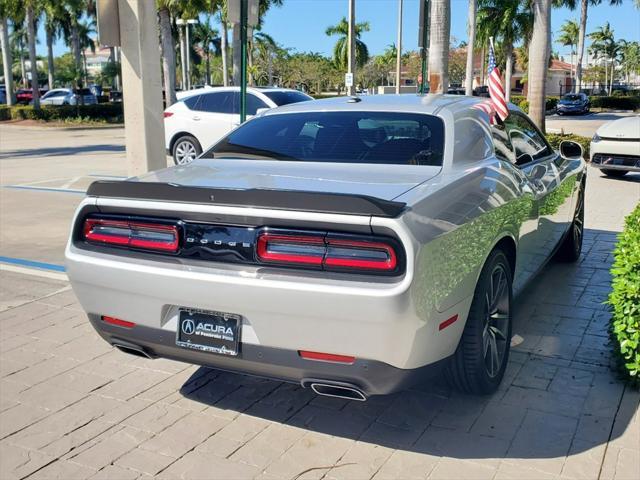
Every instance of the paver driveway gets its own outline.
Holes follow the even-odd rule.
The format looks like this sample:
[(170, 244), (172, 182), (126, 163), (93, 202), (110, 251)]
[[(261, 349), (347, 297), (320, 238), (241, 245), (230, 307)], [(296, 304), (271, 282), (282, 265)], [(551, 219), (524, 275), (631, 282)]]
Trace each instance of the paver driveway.
[(609, 289), (611, 252), (624, 215), (640, 200), (640, 178), (631, 176), (625, 181), (606, 179), (590, 168), (587, 193), (587, 228), (583, 258), (577, 265), (551, 264), (518, 301), (514, 331), (515, 346), (501, 390), (489, 397), (457, 395), (442, 384), (425, 385), (414, 390), (361, 403), (318, 397), (297, 386), (214, 371), (166, 360), (148, 360), (118, 353), (97, 337), (86, 320), (62, 274), (29, 275), (3, 269), (0, 302), (0, 390), (0, 478), (91, 478), (95, 479), (174, 478), (346, 479), (423, 478), (512, 478), (525, 479), (568, 478), (637, 479), (640, 471), (640, 442), (639, 395), (619, 382), (611, 371), (607, 329), (609, 316), (602, 303)]

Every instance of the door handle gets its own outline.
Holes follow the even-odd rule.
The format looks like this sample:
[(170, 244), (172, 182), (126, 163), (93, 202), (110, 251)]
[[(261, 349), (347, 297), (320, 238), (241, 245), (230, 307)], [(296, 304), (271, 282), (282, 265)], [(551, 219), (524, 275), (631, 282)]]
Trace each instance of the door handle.
[(199, 116), (195, 116), (191, 118), (193, 119), (191, 120), (198, 121), (201, 119)]

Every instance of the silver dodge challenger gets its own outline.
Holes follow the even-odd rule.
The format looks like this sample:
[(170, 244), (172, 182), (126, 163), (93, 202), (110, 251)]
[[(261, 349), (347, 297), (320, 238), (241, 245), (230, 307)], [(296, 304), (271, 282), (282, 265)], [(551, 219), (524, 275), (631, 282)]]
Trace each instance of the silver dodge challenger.
[(486, 100), (460, 96), (383, 95), (306, 102), (271, 110), (241, 125), (193, 162), (122, 181), (93, 182), (76, 212), (66, 252), (67, 273), (74, 290), (95, 329), (108, 342), (123, 351), (152, 358), (163, 357), (225, 370), (298, 383), (320, 394), (357, 400), (393, 392), (442, 373), (461, 391), (480, 394), (495, 391), (504, 375), (512, 337), (513, 299), (553, 255), (568, 262), (578, 259), (582, 247), (586, 169), (579, 144), (563, 141), (558, 153), (525, 115), (513, 105), (505, 122), (490, 118)]

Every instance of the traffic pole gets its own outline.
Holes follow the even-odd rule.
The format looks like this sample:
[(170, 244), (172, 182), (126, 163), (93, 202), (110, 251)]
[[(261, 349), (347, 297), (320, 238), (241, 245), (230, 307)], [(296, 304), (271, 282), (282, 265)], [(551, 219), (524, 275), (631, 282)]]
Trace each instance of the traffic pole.
[(247, 33), (248, 11), (248, 0), (241, 0), (240, 5), (240, 12), (241, 46), (241, 67), (240, 102), (240, 122), (244, 123), (246, 119), (246, 98), (247, 76)]
[(422, 35), (421, 42), (421, 71), (422, 81), (420, 87), (420, 94), (426, 94), (427, 72), (427, 51), (429, 39), (429, 28), (430, 6), (430, 0), (421, 0), (421, 11), (422, 15), (420, 17), (422, 21), (421, 30)]

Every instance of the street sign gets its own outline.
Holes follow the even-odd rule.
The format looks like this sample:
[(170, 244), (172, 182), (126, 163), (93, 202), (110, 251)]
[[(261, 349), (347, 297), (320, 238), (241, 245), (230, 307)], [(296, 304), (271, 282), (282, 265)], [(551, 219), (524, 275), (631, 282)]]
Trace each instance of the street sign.
[[(235, 24), (241, 24), (241, 4), (242, 0), (231, 0), (227, 2), (228, 11), (227, 16), (228, 22)], [(248, 0), (247, 23), (248, 27), (253, 27), (257, 26), (259, 17), (259, 7), (258, 0)]]
[(345, 76), (345, 86), (348, 87), (352, 87), (353, 85), (354, 76), (353, 73), (346, 73)]

